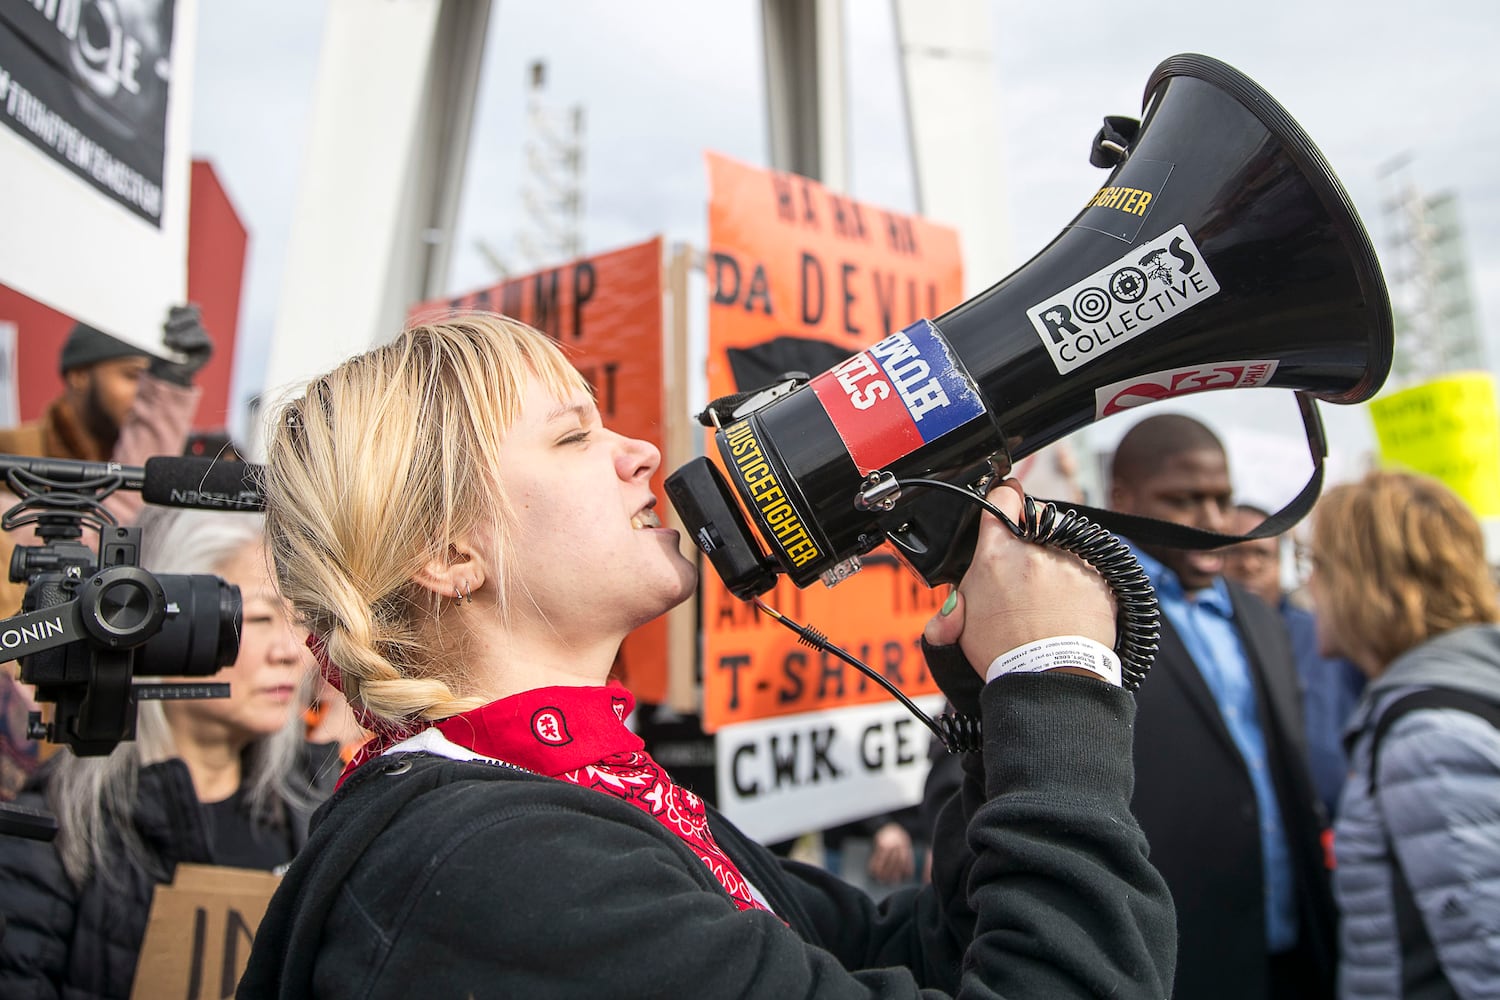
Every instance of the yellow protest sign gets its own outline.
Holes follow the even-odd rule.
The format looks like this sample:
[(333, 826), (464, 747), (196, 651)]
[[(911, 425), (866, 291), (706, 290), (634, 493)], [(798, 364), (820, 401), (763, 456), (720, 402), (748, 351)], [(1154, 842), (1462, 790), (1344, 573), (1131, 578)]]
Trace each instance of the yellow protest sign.
[(1479, 518), (1500, 517), (1500, 413), (1497, 409), (1494, 376), (1478, 371), (1453, 374), (1376, 399), (1369, 405), (1383, 464), (1429, 475), (1443, 482), (1463, 499)]

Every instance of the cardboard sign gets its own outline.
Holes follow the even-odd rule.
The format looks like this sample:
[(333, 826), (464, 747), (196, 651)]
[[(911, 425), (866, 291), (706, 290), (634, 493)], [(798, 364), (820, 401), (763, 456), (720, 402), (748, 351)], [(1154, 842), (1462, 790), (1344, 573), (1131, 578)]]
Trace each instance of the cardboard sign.
[[(774, 342), (778, 348), (799, 338), (840, 359), (856, 354), (923, 318), (932, 318), (962, 301), (962, 271), (956, 230), (841, 196), (811, 180), (749, 166), (709, 153), (710, 201), (708, 274), (710, 287), (708, 366), (710, 399), (758, 386), (736, 386), (731, 358)], [(889, 693), (839, 658), (803, 647), (792, 633), (730, 594), (706, 563), (702, 587), (704, 729), (710, 732), (738, 723), (891, 701)], [(864, 556), (864, 568), (831, 590), (817, 584), (799, 591), (784, 578), (763, 600), (800, 623), (812, 624), (913, 696), (937, 692), (914, 643), (947, 594), (931, 592), (883, 546)], [(839, 429), (850, 438), (869, 438), (860, 425), (848, 422)], [(706, 451), (716, 463), (720, 458), (710, 437)], [(806, 374), (817, 376), (832, 364)]]
[[(649, 441), (666, 452), (662, 259), (660, 237), (452, 297), (421, 303), (407, 310), (410, 322), (463, 310), (498, 312), (540, 330), (555, 339), (593, 387), (604, 425), (619, 433)], [(666, 698), (667, 623), (660, 617), (633, 632), (622, 646), (616, 673), (639, 700), (658, 704)], [(662, 481), (671, 470), (663, 467), (651, 478), (654, 495), (664, 498)]]
[(1479, 371), (1454, 374), (1378, 398), (1369, 407), (1378, 441), (1382, 463), (1425, 474), (1440, 480), (1462, 498), (1479, 518), (1500, 518), (1500, 415), (1497, 411), (1494, 376)]
[(131, 995), (133, 1000), (221, 1000), (232, 996), (247, 964), (254, 936), (280, 878), (270, 872), (194, 864), (179, 864), (173, 882), (157, 886), (154, 894)]

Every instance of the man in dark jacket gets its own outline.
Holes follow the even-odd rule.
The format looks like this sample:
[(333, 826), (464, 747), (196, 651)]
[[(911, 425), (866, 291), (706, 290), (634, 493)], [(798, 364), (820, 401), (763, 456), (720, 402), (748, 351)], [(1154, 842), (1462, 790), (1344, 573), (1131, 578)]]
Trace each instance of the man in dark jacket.
[[(1179, 1000), (1259, 1000), (1331, 996), (1333, 988), (1334, 912), (1321, 840), (1326, 823), (1309, 775), (1296, 672), (1285, 627), (1271, 607), (1222, 576), (1222, 553), (1140, 545), (1133, 548), (1157, 593), (1162, 613), (1162, 641), (1149, 681), (1139, 692), (1135, 747), (1137, 782), (1131, 806), (1149, 841), (1152, 860), (1171, 888), (1178, 915), (1179, 945), (1175, 995)], [(1232, 487), (1223, 446), (1206, 426), (1186, 416), (1167, 414), (1140, 421), (1121, 441), (1111, 464), (1110, 505), (1118, 511), (1213, 531), (1227, 531)]]
[[(173, 307), (163, 327), (163, 345), (174, 357), (156, 357), (138, 346), (82, 323), (75, 324), (59, 355), (59, 370), (64, 387), (41, 417), (17, 427), (0, 429), (0, 454), (139, 465), (152, 455), (181, 455), (201, 393), (192, 380), (212, 356), (212, 343), (204, 329), (196, 306)], [(137, 494), (129, 498), (123, 493), (110, 498), (110, 503), (128, 502), (131, 506), (116, 513), (123, 522), (133, 521), (141, 502)]]

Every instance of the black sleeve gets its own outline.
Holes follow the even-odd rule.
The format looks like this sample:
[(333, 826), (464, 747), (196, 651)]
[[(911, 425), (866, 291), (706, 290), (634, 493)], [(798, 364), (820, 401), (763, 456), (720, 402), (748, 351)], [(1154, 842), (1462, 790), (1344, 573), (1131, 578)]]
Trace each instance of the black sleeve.
[(999, 679), (984, 690), (986, 801), (976, 809), (966, 834), (975, 854), (966, 898), (974, 913), (974, 937), (959, 951), (931, 890), (904, 895), (888, 908), (860, 902), (809, 873), (759, 885), (774, 905), (796, 910), (795, 928), (774, 912), (738, 912), (704, 865), (645, 814), (595, 810), (580, 799), (547, 792), (526, 809), (469, 813), (441, 844), (431, 836), (400, 870), (366, 875), (325, 924), (315, 986), (318, 996), (405, 996), (417, 981), (433, 995), (492, 994), (501, 982), (509, 995), (747, 997), (913, 997), (942, 964), (962, 997), (1162, 997), (1169, 994), (1175, 937), (1170, 897), (1146, 858), (1146, 844), (1130, 814), (1132, 698), (1117, 688), (1088, 678), (1026, 675)]
[[(979, 752), (947, 754), (939, 772), (949, 775), (947, 792), (934, 791), (931, 801), (924, 799), (924, 810), (931, 816), (932, 844), (931, 884), (934, 916), (928, 917), (928, 938), (940, 940), (942, 951), (962, 954), (974, 936), (976, 915), (969, 894), (969, 883), (976, 855), (968, 834), (971, 823), (986, 799), (985, 753)], [(920, 644), (930, 670), (955, 714), (977, 718), (984, 716), (981, 697), (986, 686), (957, 644), (936, 647), (923, 638)], [(986, 721), (985, 732), (993, 731), (994, 723)]]
[[(986, 685), (983, 694), (985, 729), (984, 759), (988, 801), (977, 811), (968, 835), (975, 852), (970, 898), (978, 917), (961, 994), (967, 996), (1045, 997), (1064, 996), (1163, 997), (1171, 995), (1176, 959), (1176, 915), (1165, 881), (1149, 862), (1146, 840), (1129, 809), (1133, 783), (1134, 696), (1105, 682), (1076, 676), (1006, 675)], [(980, 987), (978, 977), (991, 968), (999, 974)]]
[(941, 811), (934, 848), (933, 883), (919, 892), (897, 893), (880, 906), (821, 872), (787, 864), (799, 910), (812, 916), (811, 942), (834, 953), (850, 970), (898, 964), (913, 971), (916, 985), (958, 995), (984, 997), (1169, 996), (1175, 964), (1175, 915), (1167, 886), (1148, 861), (1145, 839), (1131, 813), (1133, 695), (1099, 681), (1081, 677), (1025, 675), (1002, 678), (983, 687), (984, 753), (965, 755), (963, 787)]
[[(0, 834), (0, 911), (4, 917), (3, 935), (0, 939), (0, 997), (17, 1000), (52, 1000), (58, 996), (66, 972), (77, 907), (77, 894), (52, 843)], [(40, 807), (40, 797), (34, 802), (22, 799), (27, 804)]]

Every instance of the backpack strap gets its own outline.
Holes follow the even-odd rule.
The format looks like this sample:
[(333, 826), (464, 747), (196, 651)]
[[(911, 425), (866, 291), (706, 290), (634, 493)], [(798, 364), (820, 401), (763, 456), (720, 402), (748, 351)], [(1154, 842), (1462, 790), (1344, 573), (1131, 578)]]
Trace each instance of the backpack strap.
[(1370, 772), (1368, 791), (1372, 799), (1378, 791), (1378, 759), (1384, 737), (1393, 724), (1404, 715), (1416, 710), (1445, 708), (1465, 711), (1484, 719), (1500, 729), (1500, 704), (1475, 694), (1451, 688), (1434, 687), (1411, 692), (1396, 699), (1388, 706), (1377, 722), (1372, 738)]
[[(1382, 826), (1390, 858), (1392, 873), (1392, 899), (1397, 933), (1400, 944), (1401, 996), (1426, 1000), (1444, 1000), (1457, 997), (1443, 970), (1388, 830)], [(1383, 738), (1394, 723), (1405, 714), (1422, 709), (1457, 709), (1481, 717), (1500, 729), (1500, 704), (1461, 690), (1437, 687), (1411, 692), (1394, 700), (1378, 720), (1372, 738), (1369, 787), (1370, 798), (1375, 799), (1378, 787), (1378, 756)]]

